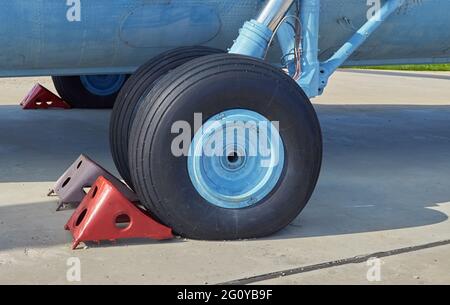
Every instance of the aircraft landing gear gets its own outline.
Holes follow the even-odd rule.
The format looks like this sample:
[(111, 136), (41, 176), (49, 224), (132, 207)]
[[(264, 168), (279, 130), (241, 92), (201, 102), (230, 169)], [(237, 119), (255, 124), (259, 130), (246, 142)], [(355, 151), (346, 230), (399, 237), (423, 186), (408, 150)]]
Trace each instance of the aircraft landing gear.
[[(319, 176), (322, 158), (322, 141), (320, 125), (313, 107), (305, 93), (291, 76), (262, 60), (278, 25), (294, 1), (268, 0), (259, 18), (246, 23), (229, 54), (207, 54), (186, 59), (177, 66), (163, 56), (140, 69), (131, 87), (125, 86), (121, 95), (125, 101), (115, 107), (111, 131), (111, 144), (117, 165), (124, 177), (153, 216), (179, 234), (189, 238), (211, 240), (225, 240), (262, 237), (274, 233), (288, 225), (305, 207), (315, 187)], [(154, 69), (158, 66), (173, 65), (172, 69)]]

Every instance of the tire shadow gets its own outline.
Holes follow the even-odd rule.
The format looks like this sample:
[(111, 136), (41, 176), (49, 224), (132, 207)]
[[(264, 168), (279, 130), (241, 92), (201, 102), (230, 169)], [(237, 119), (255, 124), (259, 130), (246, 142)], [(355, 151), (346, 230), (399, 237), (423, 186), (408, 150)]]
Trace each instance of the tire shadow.
[(337, 106), (321, 105), (316, 106), (323, 130), (324, 148), (324, 158), (321, 175), (316, 189), (307, 207), (293, 223), (273, 238), (288, 238), (335, 235), (379, 231), (425, 226), (442, 222), (448, 219), (447, 215), (435, 209), (440, 205), (448, 205), (450, 200), (450, 106), (379, 106), (375, 105), (353, 106)]

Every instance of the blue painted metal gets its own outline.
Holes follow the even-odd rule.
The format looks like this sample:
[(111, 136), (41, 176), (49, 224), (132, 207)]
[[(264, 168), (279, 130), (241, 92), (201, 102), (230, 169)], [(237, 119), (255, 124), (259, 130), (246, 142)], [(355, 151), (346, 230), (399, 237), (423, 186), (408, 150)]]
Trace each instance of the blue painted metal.
[(108, 96), (117, 93), (122, 87), (126, 80), (126, 75), (116, 74), (112, 75), (86, 75), (80, 76), (81, 82), (86, 89), (91, 93), (98, 96)]
[(323, 91), (328, 82), (328, 78), (341, 66), (345, 63), (350, 56), (368, 39), (400, 6), (404, 4), (405, 0), (387, 0), (378, 13), (374, 15), (360, 28), (356, 32), (340, 49), (336, 51), (332, 57), (320, 64), (320, 85), (319, 92)]
[(125, 17), (120, 29), (120, 39), (129, 46), (135, 48), (161, 48), (162, 45), (166, 48), (174, 48), (179, 46), (192, 45), (201, 45), (206, 44), (218, 35), (222, 27), (221, 19), (216, 9), (211, 5), (195, 5), (184, 2), (179, 2), (173, 5), (154, 1), (154, 5), (142, 5), (135, 8)]
[(318, 56), (319, 52), (320, 18), (320, 0), (302, 0), (300, 11), (302, 24), (302, 60), (301, 64), (302, 70), (301, 78), (299, 79), (298, 83), (309, 97), (317, 96), (319, 93), (319, 65), (320, 65)]
[[(0, 2), (0, 20), (2, 31), (0, 38), (0, 76), (119, 74), (131, 73), (149, 59), (166, 50), (180, 46), (198, 44), (225, 49), (231, 46), (244, 22), (254, 19), (265, 3), (261, 0), (81, 0), (80, 21), (71, 22), (66, 18), (70, 7), (65, 0), (11, 0)], [(303, 26), (303, 73), (299, 83), (311, 97), (319, 94), (327, 77), (318, 78), (318, 62), (325, 62), (325, 70), (333, 71), (339, 64), (352, 65), (450, 62), (450, 19), (450, 0), (404, 0), (404, 4), (398, 9), (394, 9), (384, 23), (367, 23), (367, 0), (320, 0), (320, 11), (318, 6), (319, 0), (299, 0), (301, 4), (301, 15)], [(283, 52), (271, 48), (268, 60), (276, 65), (284, 55), (289, 54), (293, 42), (288, 27), (279, 28), (278, 40)], [(362, 34), (366, 30), (373, 34), (361, 44), (361, 36), (354, 36), (358, 28)], [(387, 10), (395, 7), (387, 1), (397, 2), (400, 0), (381, 0)], [(260, 56), (262, 49), (259, 45), (255, 56)], [(267, 40), (268, 32), (258, 29)], [(349, 51), (354, 51), (343, 63)], [(292, 65), (289, 69), (292, 74)]]
[(270, 29), (254, 20), (252, 20), (245, 23), (243, 27), (239, 32), (239, 36), (231, 48), (230, 47), (229, 53), (245, 55), (250, 56), (257, 58), (263, 59), (265, 55), (270, 41), (273, 35), (273, 33)]
[[(299, 17), (302, 23), (302, 35), (303, 39), (300, 47), (304, 51), (302, 55), (302, 74), (299, 80), (299, 84), (308, 96), (315, 96), (319, 94), (321, 90), (319, 73), (320, 69), (320, 65), (318, 57), (319, 50), (318, 48), (319, 34), (320, 0), (302, 0), (300, 6), (301, 15)], [(229, 53), (238, 53), (264, 59), (268, 45), (273, 35), (272, 31), (269, 27), (254, 20), (245, 24)], [(285, 23), (275, 27), (277, 31), (278, 39), (282, 52), (283, 58), (287, 58), (287, 67), (290, 74), (294, 75), (296, 67), (292, 59), (296, 57), (292, 52), (295, 48), (295, 31), (289, 29), (289, 25)], [(274, 3), (283, 1), (272, 0)]]
[(281, 25), (277, 33), (277, 39), (280, 46), (281, 51), (282, 55), (281, 62), (282, 66), (287, 67), (289, 73), (292, 77), (296, 71), (295, 56), (295, 33), (294, 28), (289, 24), (295, 24), (295, 20), (290, 20), (293, 18), (289, 18), (288, 20)]
[(274, 34), (283, 23), (286, 14), (289, 10), (295, 0), (267, 0), (266, 4), (259, 14), (257, 18), (245, 23), (243, 28), (239, 31), (239, 36), (230, 50), (230, 53), (234, 53), (251, 56), (262, 59), (265, 59), (267, 54), (267, 50), (273, 39)]
[(2, 31), (0, 38), (0, 76), (59, 75), (86, 75), (131, 73), (151, 58), (167, 50), (182, 46), (195, 45), (204, 45), (226, 50), (230, 47), (244, 21), (253, 18), (262, 6), (263, 0), (230, 1), (226, 0), (98, 0), (81, 0), (81, 21), (69, 22), (66, 15), (70, 7), (65, 0), (13, 0), (0, 2), (0, 24)]
[(211, 204), (224, 208), (235, 209), (245, 208), (257, 204), (272, 191), (280, 178), (284, 165), (284, 145), (276, 127), (263, 116), (253, 111), (242, 109), (233, 109), (218, 114), (209, 119), (196, 133), (190, 147), (187, 167), (192, 183), (200, 195)]

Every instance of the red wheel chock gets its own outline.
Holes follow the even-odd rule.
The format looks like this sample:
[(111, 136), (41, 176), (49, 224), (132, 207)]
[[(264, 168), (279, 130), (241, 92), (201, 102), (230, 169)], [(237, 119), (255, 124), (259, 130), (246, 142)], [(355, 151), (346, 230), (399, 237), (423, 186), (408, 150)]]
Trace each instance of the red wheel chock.
[(118, 239), (131, 238), (147, 238), (161, 240), (172, 239), (173, 235), (171, 229), (157, 222), (153, 219), (144, 211), (129, 201), (113, 184), (103, 177), (99, 177), (67, 223), (65, 229), (71, 231), (73, 238), (72, 250), (76, 249), (80, 242), (90, 241), (99, 242), (103, 240), (114, 241)]
[(29, 93), (20, 104), (24, 110), (35, 109), (43, 109), (58, 108), (67, 109), (71, 108), (70, 105), (41, 85), (40, 84), (36, 84)]
[(55, 194), (59, 197), (57, 212), (71, 206), (76, 206), (82, 201), (86, 194), (84, 188), (90, 187), (94, 184), (98, 177), (102, 176), (109, 180), (127, 199), (133, 202), (137, 202), (138, 199), (135, 193), (128, 188), (125, 184), (99, 165), (86, 156), (82, 154), (66, 171), (57, 181), (48, 194), (48, 196)]

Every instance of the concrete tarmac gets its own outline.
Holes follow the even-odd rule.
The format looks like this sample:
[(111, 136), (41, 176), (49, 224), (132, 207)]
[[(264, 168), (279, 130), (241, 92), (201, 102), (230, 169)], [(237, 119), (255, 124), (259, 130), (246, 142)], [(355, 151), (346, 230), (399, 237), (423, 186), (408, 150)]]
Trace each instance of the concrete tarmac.
[[(98, 245), (90, 244), (75, 251), (70, 250), (71, 236), (62, 228), (72, 212), (55, 212), (56, 199), (46, 197), (47, 190), (80, 153), (85, 153), (116, 174), (109, 150), (108, 133), (110, 110), (68, 110), (24, 111), (17, 105), (37, 80), (53, 90), (50, 78), (0, 79), (0, 245), (0, 284), (75, 284), (67, 279), (67, 260), (72, 257), (79, 258), (81, 263), (81, 284), (212, 284), (226, 282), (256, 284), (404, 284), (450, 284), (450, 73), (429, 73), (340, 71), (334, 75), (324, 95), (314, 101), (323, 130), (324, 142), (324, 162), (318, 185), (307, 207), (299, 217), (283, 231), (263, 239), (227, 242), (211, 242), (180, 239), (163, 242), (143, 240), (120, 241), (116, 244), (105, 242)], [(373, 278), (372, 266), (365, 261), (372, 256), (381, 256), (379, 277)]]

